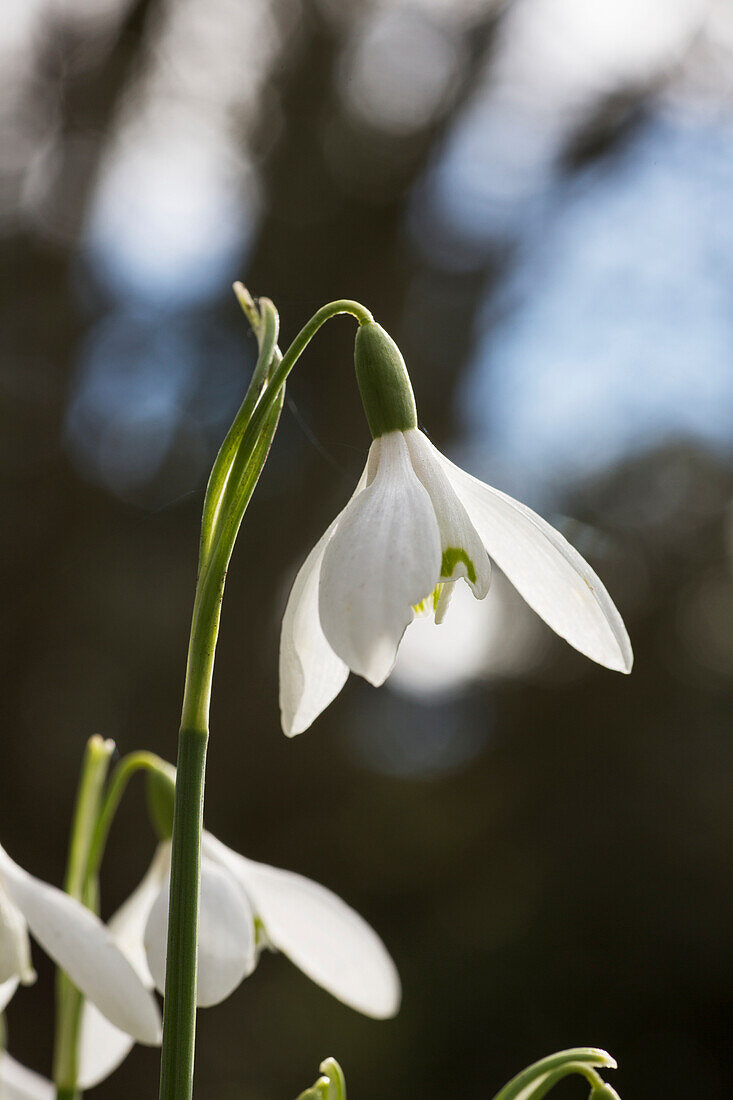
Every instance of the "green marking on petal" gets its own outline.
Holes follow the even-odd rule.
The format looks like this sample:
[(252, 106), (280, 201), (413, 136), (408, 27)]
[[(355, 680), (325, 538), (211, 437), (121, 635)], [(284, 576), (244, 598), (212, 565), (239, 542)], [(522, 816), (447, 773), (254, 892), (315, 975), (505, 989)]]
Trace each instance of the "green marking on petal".
[(462, 562), (466, 568), (467, 578), (473, 585), (476, 581), (476, 570), (473, 562), (468, 555), (464, 548), (448, 547), (443, 553), (441, 567), (441, 576), (445, 578), (450, 578), (453, 574), (457, 565)]

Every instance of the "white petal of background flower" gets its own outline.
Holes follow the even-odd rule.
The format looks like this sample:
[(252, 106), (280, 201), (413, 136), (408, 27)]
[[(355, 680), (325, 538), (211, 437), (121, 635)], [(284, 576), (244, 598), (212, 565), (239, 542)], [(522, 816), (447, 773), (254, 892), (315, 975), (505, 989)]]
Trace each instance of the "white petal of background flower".
[[(154, 983), (148, 965), (143, 940), (145, 927), (153, 904), (157, 897), (169, 867), (170, 857), (170, 844), (166, 842), (159, 845), (149, 868), (139, 885), (108, 922), (108, 927), (120, 948), (132, 964), (146, 988), (152, 988)], [(134, 1044), (133, 1038), (110, 1023), (89, 999), (84, 1001), (80, 1031), (79, 1068), (79, 1084), (82, 1089), (89, 1089), (108, 1077), (124, 1060)]]
[(300, 875), (251, 861), (229, 849), (209, 833), (204, 835), (204, 847), (207, 853), (230, 869), (250, 897), (256, 914), (263, 923), (268, 940), (310, 978), (344, 1003), (365, 1014), (377, 1018), (388, 1018), (398, 1011), (401, 995), (400, 980), (395, 966), (381, 939), (359, 914), (328, 889)]
[(19, 979), (15, 977), (0, 983), (0, 1012), (4, 1011), (5, 1008), (12, 998), (19, 984)]
[(154, 1045), (160, 1041), (161, 1032), (160, 1015), (154, 997), (145, 988), (132, 967), (115, 943), (110, 933), (96, 916), (61, 891), (32, 877), (19, 867), (0, 848), (0, 871), (5, 887), (24, 916), (31, 932), (51, 958), (64, 970), (83, 993), (90, 998), (115, 1025), (135, 1036), (141, 1042)]
[[(254, 915), (247, 896), (231, 873), (209, 859), (202, 859), (197, 988), (197, 1004), (202, 1007), (214, 1005), (227, 998), (256, 965), (255, 932)], [(165, 985), (165, 965), (167, 941), (169, 882), (167, 877), (149, 914), (144, 940), (149, 966), (157, 988), (162, 992)]]
[(8, 895), (0, 882), (0, 982), (4, 983), (14, 978), (23, 980), (27, 983), (32, 981), (35, 976), (31, 963), (30, 948), (26, 922), (21, 912)]
[[(478, 599), (483, 599), (487, 595), (491, 580), (491, 563), (483, 543), (443, 469), (442, 463), (436, 460), (434, 450), (424, 434), (418, 428), (405, 432), (405, 438), (414, 470), (429, 494), (434, 508), (441, 536), (441, 548), (443, 552), (451, 548), (465, 551), (475, 570), (475, 580), (471, 580), (465, 563), (459, 560), (450, 576), (454, 581), (464, 577)], [(440, 621), (447, 609), (446, 605), (441, 615), (436, 615), (436, 621)], [(447, 594), (446, 601), (451, 598)]]
[(54, 1100), (55, 1090), (52, 1084), (40, 1075), (21, 1065), (7, 1053), (0, 1051), (0, 1100)]
[(134, 1038), (112, 1025), (90, 1001), (85, 1000), (82, 1012), (82, 1019), (80, 1027), (78, 1085), (82, 1091), (92, 1088), (111, 1075), (127, 1057), (135, 1043)]
[(476, 479), (450, 462), (431, 445), (432, 450), (442, 463), (456, 492), (463, 503), (490, 555), (527, 602), (553, 630), (586, 656), (604, 666), (619, 671), (630, 672), (633, 662), (632, 649), (623, 621), (601, 581), (577, 551), (553, 528), (529, 508)]
[(392, 432), (381, 436), (378, 468), (373, 482), (347, 506), (324, 555), (320, 578), (319, 611), (323, 631), (331, 647), (348, 666), (376, 686), (384, 682), (392, 668), (401, 636), (414, 615), (413, 608), (431, 593), (440, 576), (440, 537), (435, 513), (429, 495), (413, 471), (403, 432)]

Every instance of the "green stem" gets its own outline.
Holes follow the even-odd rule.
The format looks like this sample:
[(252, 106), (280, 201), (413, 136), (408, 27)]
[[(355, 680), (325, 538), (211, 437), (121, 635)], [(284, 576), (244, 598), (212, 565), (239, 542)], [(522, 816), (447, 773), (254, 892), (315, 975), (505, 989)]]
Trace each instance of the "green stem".
[(206, 754), (208, 729), (182, 727), (179, 736), (172, 851), (163, 1046), (161, 1059), (160, 1100), (183, 1100), (192, 1097), (196, 1014), (196, 985), (201, 833), (202, 829)]
[[(261, 321), (257, 328), (260, 356), (249, 391), (222, 451), (210, 480), (204, 512), (199, 573), (193, 611), (179, 739), (171, 859), (171, 877), (160, 1089), (159, 1100), (190, 1100), (193, 1092), (196, 1010), (196, 979), (200, 878), (200, 857), (211, 686), (226, 572), (241, 521), (264, 464), (280, 417), (286, 378), (306, 345), (324, 322), (338, 313), (351, 313), (363, 324), (372, 318), (358, 303), (342, 300), (324, 307), (305, 325), (281, 360), (276, 344), (277, 316), (268, 300), (261, 300)], [(252, 300), (238, 295), (249, 317)]]
[[(95, 736), (89, 740), (83, 761), (72, 827), (64, 888), (68, 894), (91, 909), (96, 909), (98, 893), (96, 875), (90, 877), (88, 871), (96, 824), (114, 743)], [(56, 1029), (54, 1059), (54, 1078), (57, 1100), (75, 1100), (80, 1094), (76, 1085), (78, 1073), (78, 1038), (84, 997), (60, 969), (57, 975), (56, 1000)]]

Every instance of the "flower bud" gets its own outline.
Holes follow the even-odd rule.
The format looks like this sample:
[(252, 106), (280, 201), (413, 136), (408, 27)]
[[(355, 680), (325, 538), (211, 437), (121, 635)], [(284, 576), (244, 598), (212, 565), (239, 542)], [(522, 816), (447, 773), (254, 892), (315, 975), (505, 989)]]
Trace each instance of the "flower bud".
[(400, 350), (384, 329), (374, 321), (359, 325), (355, 341), (355, 369), (364, 409), (373, 439), (391, 431), (406, 431), (417, 427), (417, 413), (411, 382)]

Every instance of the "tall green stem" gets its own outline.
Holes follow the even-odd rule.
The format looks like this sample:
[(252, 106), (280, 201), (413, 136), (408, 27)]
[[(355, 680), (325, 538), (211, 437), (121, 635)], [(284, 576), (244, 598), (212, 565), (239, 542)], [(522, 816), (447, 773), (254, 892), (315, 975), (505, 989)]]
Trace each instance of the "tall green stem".
[(211, 686), (226, 572), (240, 525), (269, 451), (283, 403), (285, 381), (296, 360), (320, 326), (337, 313), (352, 313), (362, 324), (372, 316), (357, 303), (343, 300), (324, 307), (306, 324), (282, 359), (272, 337), (271, 304), (263, 300), (257, 335), (261, 350), (253, 383), (212, 471), (204, 507), (199, 572), (190, 638), (179, 741), (171, 858), (171, 874), (163, 1037), (159, 1100), (190, 1100), (193, 1090), (196, 1008), (196, 980), (200, 879), (200, 858)]
[[(90, 855), (106, 778), (114, 746), (113, 742), (94, 735), (88, 742), (83, 762), (72, 827), (66, 877), (64, 886), (67, 893), (91, 909), (97, 909), (97, 877), (88, 873)], [(75, 1100), (80, 1094), (77, 1088), (78, 1064), (78, 1038), (83, 1002), (83, 996), (60, 969), (57, 976), (56, 1032), (54, 1058), (54, 1076), (57, 1100)]]

